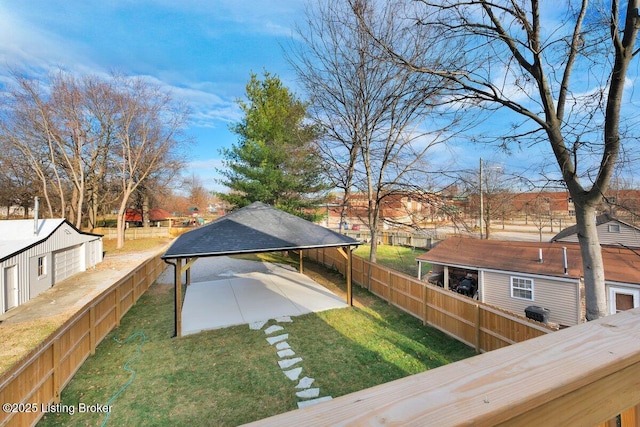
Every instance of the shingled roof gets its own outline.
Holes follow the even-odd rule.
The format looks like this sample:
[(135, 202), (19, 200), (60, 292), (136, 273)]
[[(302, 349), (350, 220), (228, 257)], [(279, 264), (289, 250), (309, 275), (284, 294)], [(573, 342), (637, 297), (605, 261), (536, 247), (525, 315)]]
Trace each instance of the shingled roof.
[(214, 256), (248, 253), (254, 253), (286, 250), (352, 246), (362, 244), (359, 241), (260, 202), (255, 202), (250, 205), (222, 217), (208, 224), (181, 235), (176, 240), (161, 258), (166, 259)]
[[(578, 278), (582, 276), (582, 262), (579, 245), (574, 243), (550, 242), (522, 242), (474, 239), (457, 237), (450, 237), (441, 242), (433, 249), (417, 258), (418, 261), (476, 269), (487, 269), (561, 277), (569, 277)], [(602, 247), (602, 254), (606, 280), (624, 283), (640, 284), (640, 253), (631, 249), (615, 247)], [(568, 275), (564, 275), (564, 267), (563, 248), (567, 250)], [(541, 249), (543, 254), (543, 262), (539, 263), (539, 255)]]

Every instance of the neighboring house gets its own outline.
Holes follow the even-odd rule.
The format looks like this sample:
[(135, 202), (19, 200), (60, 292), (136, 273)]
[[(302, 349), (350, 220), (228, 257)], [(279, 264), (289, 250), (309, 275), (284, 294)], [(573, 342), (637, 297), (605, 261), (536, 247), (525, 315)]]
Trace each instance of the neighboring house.
[[(164, 209), (159, 209), (149, 209), (149, 216), (150, 226), (158, 227), (163, 226), (171, 226), (172, 215)], [(125, 212), (125, 220), (128, 226), (137, 226), (135, 227), (143, 226), (143, 221), (142, 210), (129, 208)]]
[[(419, 278), (424, 270), (423, 263), (433, 264), (430, 275), (449, 287), (469, 275), (478, 282), (478, 300), (524, 316), (526, 307), (533, 306), (549, 309), (549, 321), (566, 327), (584, 322), (584, 297), (580, 248), (576, 243), (548, 243), (499, 241), (449, 237), (433, 249), (417, 258), (419, 265)], [(602, 247), (609, 312), (611, 313), (640, 306), (640, 252), (620, 247)]]
[(28, 220), (12, 220), (0, 221), (0, 268), (3, 272), (0, 276), (0, 307), (2, 313), (27, 301), (59, 282), (77, 273), (84, 271), (102, 261), (102, 235), (81, 232), (65, 219), (42, 219), (37, 221), (30, 219)]
[[(633, 248), (640, 248), (640, 228), (622, 221), (608, 214), (604, 214), (596, 217), (596, 228), (600, 244), (603, 245), (612, 245)], [(578, 243), (577, 230), (577, 226), (575, 225), (563, 230), (551, 239), (552, 241)]]

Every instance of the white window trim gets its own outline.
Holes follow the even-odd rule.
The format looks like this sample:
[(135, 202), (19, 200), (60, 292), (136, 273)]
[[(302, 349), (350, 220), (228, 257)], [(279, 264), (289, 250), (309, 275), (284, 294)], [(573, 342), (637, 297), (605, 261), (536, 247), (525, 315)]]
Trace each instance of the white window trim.
[(621, 232), (619, 224), (609, 224), (608, 227), (608, 232), (611, 233), (619, 233)]
[(640, 290), (636, 289), (610, 286), (609, 289), (609, 310), (610, 314), (616, 314), (615, 299), (616, 294), (633, 295), (634, 308), (639, 307), (640, 305)]
[[(43, 278), (47, 276), (47, 267), (48, 269), (47, 263), (47, 259), (46, 255), (44, 255), (38, 257), (38, 277), (39, 279)], [(39, 263), (41, 258), (42, 260), (42, 274), (40, 274), (40, 267)]]
[[(512, 298), (522, 300), (530, 301), (534, 301), (534, 280), (531, 278), (521, 277), (515, 276), (511, 276), (510, 279), (510, 294)], [(517, 296), (514, 295), (514, 279), (530, 282), (531, 286), (530, 293), (531, 291), (531, 298), (525, 298)], [(530, 290), (528, 289), (518, 287), (518, 289), (522, 289), (528, 291)]]

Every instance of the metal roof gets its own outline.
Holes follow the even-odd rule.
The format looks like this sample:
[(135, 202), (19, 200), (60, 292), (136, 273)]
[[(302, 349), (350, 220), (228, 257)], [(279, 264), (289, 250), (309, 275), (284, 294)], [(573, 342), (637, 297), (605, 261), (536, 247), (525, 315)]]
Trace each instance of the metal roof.
[(65, 223), (80, 234), (89, 236), (102, 237), (101, 235), (91, 233), (83, 232), (77, 229), (65, 219), (59, 218), (57, 219), (41, 219), (37, 221), (37, 229), (34, 230), (35, 226), (34, 219), (14, 220), (6, 220), (0, 221), (0, 262), (26, 250), (47, 239), (61, 226)]
[(233, 212), (207, 224), (179, 236), (161, 258), (168, 259), (225, 255), (328, 247), (359, 246), (361, 242), (260, 202), (255, 202), (250, 205)]

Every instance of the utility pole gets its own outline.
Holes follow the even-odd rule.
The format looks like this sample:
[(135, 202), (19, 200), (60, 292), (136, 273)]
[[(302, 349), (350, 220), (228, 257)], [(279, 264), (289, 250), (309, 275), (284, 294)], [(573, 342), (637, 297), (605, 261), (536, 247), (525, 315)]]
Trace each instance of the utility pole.
[(483, 162), (481, 157), (479, 163), (479, 192), (480, 208), (479, 217), (480, 239), (483, 239), (483, 183), (482, 185), (483, 177)]

